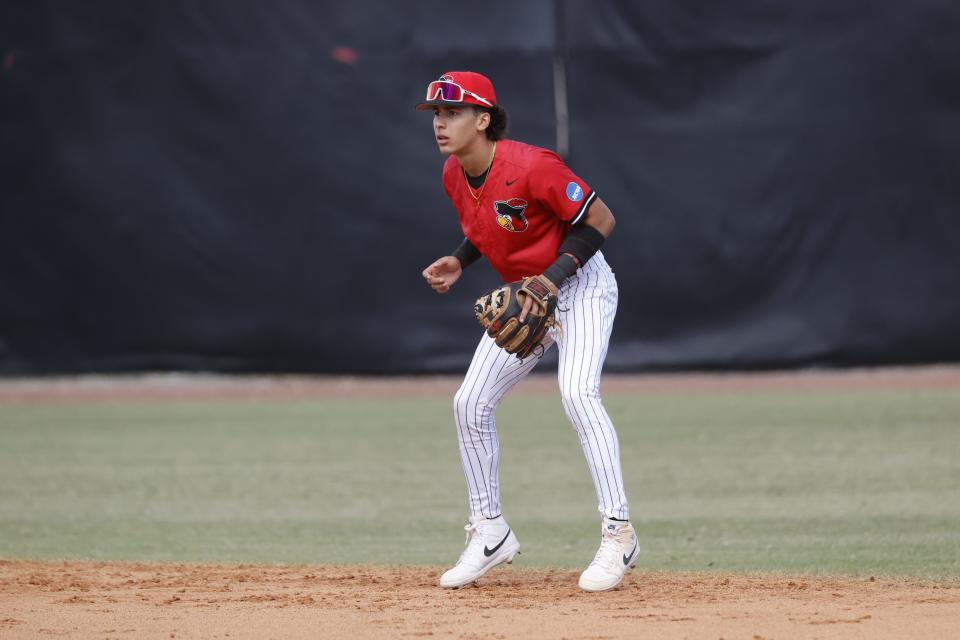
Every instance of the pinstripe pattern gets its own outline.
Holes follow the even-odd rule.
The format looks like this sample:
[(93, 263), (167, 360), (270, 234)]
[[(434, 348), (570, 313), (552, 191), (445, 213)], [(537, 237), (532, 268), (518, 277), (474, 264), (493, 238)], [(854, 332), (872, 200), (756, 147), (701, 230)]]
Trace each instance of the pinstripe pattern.
[[(564, 283), (559, 292), (557, 317), (562, 329), (551, 331), (545, 344), (547, 349), (556, 341), (559, 351), (558, 380), (564, 409), (580, 440), (594, 483), (599, 503), (598, 510), (606, 517), (629, 519), (629, 513), (620, 464), (619, 442), (613, 425), (601, 402), (599, 391), (601, 373), (616, 312), (618, 295), (616, 279), (599, 251), (586, 265)], [(495, 517), (501, 513), (499, 477), (499, 448), (494, 413), (500, 402), (513, 386), (534, 369), (540, 358), (532, 356), (523, 361), (497, 347), (492, 339), (483, 334), (464, 380), (454, 399), (454, 411), (462, 463), (467, 483), (471, 520)]]

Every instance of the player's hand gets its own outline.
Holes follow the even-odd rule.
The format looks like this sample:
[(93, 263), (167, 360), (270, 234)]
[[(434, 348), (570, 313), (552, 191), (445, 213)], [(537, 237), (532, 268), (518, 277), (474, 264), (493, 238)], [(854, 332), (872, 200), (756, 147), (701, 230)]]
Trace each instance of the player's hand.
[(462, 274), (462, 267), (460, 262), (456, 257), (450, 256), (445, 256), (440, 258), (427, 267), (422, 273), (429, 286), (434, 289), (437, 293), (446, 293)]
[[(532, 297), (527, 295), (522, 291), (523, 299), (521, 312), (518, 317), (519, 322), (523, 323), (531, 310), (537, 305), (537, 301)], [(557, 288), (548, 278), (541, 276), (537, 276), (540, 280), (548, 289), (551, 295), (555, 296), (559, 293)]]

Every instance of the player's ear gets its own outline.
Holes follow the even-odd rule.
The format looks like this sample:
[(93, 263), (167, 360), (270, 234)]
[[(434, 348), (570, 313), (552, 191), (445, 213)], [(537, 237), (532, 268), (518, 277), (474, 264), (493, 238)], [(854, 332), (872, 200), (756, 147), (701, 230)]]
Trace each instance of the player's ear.
[(477, 131), (485, 131), (489, 126), (491, 122), (491, 116), (489, 112), (483, 109), (476, 109), (477, 119)]

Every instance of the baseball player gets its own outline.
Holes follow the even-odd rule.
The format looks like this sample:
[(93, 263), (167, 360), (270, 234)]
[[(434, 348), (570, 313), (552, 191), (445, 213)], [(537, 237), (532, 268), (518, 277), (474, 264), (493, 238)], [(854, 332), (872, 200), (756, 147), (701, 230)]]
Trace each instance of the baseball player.
[[(559, 352), (558, 381), (564, 408), (580, 440), (597, 493), (602, 521), (601, 544), (592, 563), (580, 574), (579, 587), (587, 591), (605, 591), (617, 586), (639, 555), (638, 541), (629, 520), (628, 504), (623, 484), (616, 431), (600, 399), (599, 384), (618, 301), (617, 281), (599, 249), (616, 224), (613, 215), (592, 189), (553, 152), (505, 138), (507, 119), (488, 78), (476, 72), (453, 71), (428, 84), (425, 100), (416, 109), (433, 111), (433, 130), (440, 152), (447, 156), (442, 175), (443, 185), (457, 212), (465, 238), (452, 254), (437, 259), (421, 273), (435, 292), (446, 293), (471, 263), (485, 256), (506, 283), (542, 273), (558, 300), (556, 315), (560, 329), (551, 329), (537, 353), (521, 360), (497, 346), (494, 339), (483, 333), (463, 382), (453, 401), (460, 453), (467, 484), (470, 513), (466, 547), (455, 566), (442, 575), (439, 586), (457, 588), (473, 582), (500, 563), (511, 562), (521, 546), (502, 513), (499, 478), (499, 445), (494, 412), (506, 393), (535, 367), (545, 351), (556, 342)], [(533, 300), (525, 299), (521, 323), (531, 308)]]

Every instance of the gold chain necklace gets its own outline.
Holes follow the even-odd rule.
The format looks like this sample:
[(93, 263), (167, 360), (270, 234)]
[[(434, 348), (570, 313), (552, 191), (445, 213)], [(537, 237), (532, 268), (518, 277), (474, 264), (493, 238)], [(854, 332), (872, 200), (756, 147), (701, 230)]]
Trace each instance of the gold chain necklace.
[(479, 206), (483, 191), (489, 178), (489, 172), (492, 167), (492, 164), (494, 160), (496, 149), (496, 142), (495, 142), (492, 151), (490, 161), (487, 168), (483, 173), (488, 175), (484, 180), (484, 182), (476, 192), (469, 183), (469, 181), (465, 169), (463, 171), (464, 176), (470, 195), (474, 198), (476, 206)]

